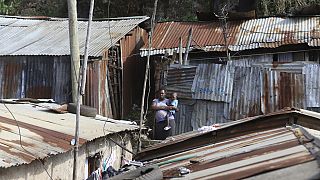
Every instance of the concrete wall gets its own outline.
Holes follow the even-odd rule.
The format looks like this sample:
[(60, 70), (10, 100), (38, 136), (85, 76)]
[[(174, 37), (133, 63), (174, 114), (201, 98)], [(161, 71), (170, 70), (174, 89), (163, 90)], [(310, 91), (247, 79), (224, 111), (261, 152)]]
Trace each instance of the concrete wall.
[[(0, 169), (0, 180), (7, 180), (11, 179), (20, 180), (43, 180), (50, 179), (44, 168), (47, 170), (51, 177), (55, 180), (67, 180), (72, 179), (73, 165), (73, 152), (72, 150), (65, 153), (55, 155), (41, 161), (45, 162), (43, 167), (38, 160), (35, 160), (29, 164), (26, 164), (14, 167)], [(102, 153), (103, 159), (107, 159), (112, 156), (114, 160), (110, 163), (115, 169), (119, 169), (122, 164), (121, 160), (122, 160), (121, 156), (124, 155), (123, 157), (130, 160), (132, 159), (132, 155), (121, 148), (107, 138), (99, 138), (95, 140), (87, 143), (83, 145), (79, 148), (78, 175), (78, 179), (85, 179), (85, 175), (87, 171), (85, 164), (86, 158), (94, 155), (97, 153)], [(132, 139), (130, 133), (119, 133), (108, 136), (117, 142), (125, 146), (127, 149), (132, 150), (132, 145), (130, 139)]]

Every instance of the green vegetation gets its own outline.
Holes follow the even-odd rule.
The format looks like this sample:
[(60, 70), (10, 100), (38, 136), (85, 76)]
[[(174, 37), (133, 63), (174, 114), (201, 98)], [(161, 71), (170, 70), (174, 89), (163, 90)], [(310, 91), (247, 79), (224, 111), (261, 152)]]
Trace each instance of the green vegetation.
[(304, 7), (313, 5), (317, 4), (318, 5), (320, 4), (320, 0), (258, 0), (257, 3), (257, 12), (259, 16), (269, 16), (284, 15), (288, 15), (293, 14), (297, 11)]
[(18, 4), (14, 1), (12, 1), (0, 0), (0, 12), (1, 14), (10, 15), (15, 13), (15, 7), (14, 5)]
[[(239, 0), (162, 0), (158, 1), (157, 14), (157, 21), (196, 21), (196, 11), (205, 12), (213, 12), (214, 9), (218, 9), (226, 4), (231, 9), (236, 9)], [(67, 0), (0, 0), (0, 13), (10, 15), (35, 16), (66, 17), (68, 16), (67, 9)], [(95, 3), (94, 17), (97, 18), (130, 16), (143, 15), (151, 16), (154, 4), (154, 0), (139, 0), (135, 1), (129, 0), (96, 0)], [(256, 0), (255, 7), (258, 16), (265, 16), (290, 15), (295, 13), (305, 7), (312, 5), (320, 5), (320, 0)], [(78, 17), (85, 18), (88, 16), (89, 4), (90, 0), (77, 0), (78, 6)]]

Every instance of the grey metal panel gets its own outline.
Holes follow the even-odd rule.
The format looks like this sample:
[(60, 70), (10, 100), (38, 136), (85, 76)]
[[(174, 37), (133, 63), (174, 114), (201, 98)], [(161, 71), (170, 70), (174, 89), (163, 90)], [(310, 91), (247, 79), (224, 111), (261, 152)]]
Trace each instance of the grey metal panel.
[(225, 123), (229, 121), (224, 117), (224, 109), (225, 103), (221, 102), (208, 101), (202, 100), (193, 100), (179, 99), (179, 111), (177, 112), (176, 125), (176, 134), (179, 134), (190, 131), (195, 130), (203, 126), (210, 126), (214, 124), (221, 123)]
[[(35, 20), (1, 17), (0, 18), (0, 23), (2, 27), (0, 29), (0, 55), (4, 56), (9, 55), (70, 55), (69, 45), (68, 24), (68, 19), (66, 19)], [(122, 19), (117, 19), (109, 21), (94, 21), (92, 24), (90, 44), (88, 51), (90, 57), (91, 56), (97, 57), (102, 56), (103, 50), (112, 46), (123, 37), (142, 22), (148, 19), (148, 17), (142, 16), (140, 17), (134, 17)], [(84, 50), (87, 22), (85, 21), (78, 21), (79, 44), (80, 48), (80, 54), (84, 56)], [(111, 34), (109, 34), (109, 26)]]
[(176, 125), (175, 133), (178, 134), (179, 134), (191, 131), (193, 130), (191, 123), (193, 121), (192, 119), (193, 107), (195, 103), (195, 100), (187, 100), (179, 99), (179, 104), (178, 106), (179, 110), (176, 115), (176, 121), (175, 119)]
[(167, 79), (167, 85), (171, 85), (186, 84), (192, 84), (196, 73), (196, 68), (198, 67), (192, 66), (184, 66), (180, 68), (174, 68), (171, 66), (168, 72)]
[(70, 68), (71, 70), (70, 63), (70, 57), (68, 56), (54, 56), (53, 73), (52, 97), (56, 102), (63, 103), (69, 102), (71, 98), (71, 79)]
[(304, 62), (296, 61), (298, 62), (282, 63), (273, 62), (271, 63), (255, 63), (251, 65), (254, 67), (259, 67), (274, 71), (281, 72), (294, 73), (301, 74), (302, 72), (302, 70), (305, 64)]
[(193, 107), (192, 117), (192, 121), (191, 121), (193, 129), (193, 130), (197, 130), (199, 128), (203, 126), (210, 126), (214, 124), (221, 123), (225, 123), (229, 121), (224, 117), (224, 108), (226, 103), (222, 102), (218, 102), (201, 100), (197, 100)]
[(193, 81), (196, 73), (196, 67), (194, 66), (181, 66), (183, 67), (170, 66), (170, 68), (168, 71), (166, 82), (167, 84), (166, 89), (168, 93), (172, 93), (174, 92), (178, 93), (178, 97), (181, 98), (186, 98), (190, 99), (192, 98), (192, 94), (191, 90)]
[(244, 118), (261, 114), (260, 94), (261, 87), (262, 85), (260, 81), (260, 73), (261, 69), (256, 67), (257, 68), (251, 67), (235, 67), (234, 79), (233, 84), (233, 89), (231, 101), (228, 105), (229, 106), (225, 116), (229, 119), (235, 120)]
[(320, 179), (320, 175), (317, 161), (315, 160), (310, 162), (304, 163), (298, 165), (292, 166), (285, 168), (268, 172), (251, 177), (245, 179), (247, 180), (266, 180), (275, 179), (279, 180), (298, 179)]
[(273, 60), (272, 55), (269, 55), (267, 54), (265, 55), (252, 56), (246, 57), (241, 57), (233, 58), (232, 60), (227, 62), (228, 65), (231, 66), (250, 67), (251, 67), (255, 64), (258, 63), (271, 63)]
[(303, 69), (303, 74), (305, 74), (306, 78), (306, 86), (305, 84), (306, 89), (304, 90), (306, 90), (305, 95), (306, 93), (306, 106), (309, 107), (320, 107), (320, 68), (319, 64), (306, 64), (304, 68)]
[(194, 99), (203, 99), (215, 101), (229, 102), (231, 101), (233, 81), (233, 68), (230, 66), (218, 64), (200, 64), (197, 68), (196, 76), (195, 76), (192, 87), (192, 93)]
[(174, 93), (174, 92), (178, 94), (178, 98), (181, 98), (192, 99), (192, 94), (191, 92), (192, 84), (188, 84), (184, 85), (176, 85), (166, 86), (167, 94), (169, 94)]

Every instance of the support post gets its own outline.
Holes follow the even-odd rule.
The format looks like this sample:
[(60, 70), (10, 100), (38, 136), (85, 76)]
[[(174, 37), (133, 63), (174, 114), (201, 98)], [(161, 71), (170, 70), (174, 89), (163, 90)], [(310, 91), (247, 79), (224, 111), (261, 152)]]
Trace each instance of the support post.
[(142, 143), (141, 141), (142, 131), (142, 127), (145, 115), (145, 110), (144, 112), (145, 106), (144, 108), (145, 102), (146, 85), (148, 77), (148, 76), (150, 72), (149, 70), (150, 66), (150, 59), (152, 38), (154, 26), (156, 12), (158, 0), (155, 0), (154, 5), (154, 9), (153, 14), (151, 20), (151, 29), (149, 33), (148, 42), (148, 51), (147, 62), (146, 67), (144, 80), (143, 93), (141, 103), (140, 121), (139, 127), (139, 131), (138, 148), (138, 152), (140, 152)]
[(192, 28), (189, 29), (187, 44), (186, 45), (186, 51), (184, 57), (184, 63), (182, 64), (186, 65), (189, 65), (188, 56), (189, 51), (190, 49), (192, 37)]
[(68, 0), (68, 6), (69, 26), (69, 33), (70, 45), (71, 65), (71, 73), (72, 93), (72, 102), (77, 102), (78, 80), (80, 67), (80, 54), (79, 50), (78, 33), (77, 13), (77, 8), (76, 10), (77, 5), (76, 0)]
[(182, 47), (182, 37), (180, 37), (179, 40), (179, 64), (182, 65), (183, 64), (183, 60)]
[(77, 165), (78, 161), (79, 141), (79, 129), (80, 129), (79, 125), (80, 113), (80, 109), (81, 101), (85, 91), (86, 75), (87, 70), (88, 52), (90, 37), (90, 29), (92, 20), (94, 4), (94, 0), (91, 0), (90, 3), (89, 18), (87, 28), (87, 33), (85, 45), (84, 60), (82, 68), (81, 76), (79, 76), (78, 86), (77, 99), (76, 119), (76, 123), (75, 136), (74, 141), (75, 139), (74, 151), (74, 155), (73, 174), (73, 180), (77, 180), (78, 178), (78, 169)]

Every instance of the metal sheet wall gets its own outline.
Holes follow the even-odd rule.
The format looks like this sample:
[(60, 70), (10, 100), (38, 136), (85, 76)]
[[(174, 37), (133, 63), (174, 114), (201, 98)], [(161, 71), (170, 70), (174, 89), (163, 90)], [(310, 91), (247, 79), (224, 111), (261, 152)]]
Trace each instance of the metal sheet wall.
[(23, 71), (25, 62), (25, 58), (24, 58), (19, 61), (14, 57), (9, 57), (3, 58), (5, 57), (0, 57), (0, 80), (1, 84), (0, 91), (0, 97), (3, 98), (16, 98), (25, 97), (23, 85), (24, 83), (24, 75)]
[(318, 64), (306, 64), (304, 68), (303, 69), (303, 74), (305, 74), (306, 78), (306, 94), (306, 106), (309, 107), (320, 107), (320, 65)]
[(69, 56), (54, 56), (53, 73), (53, 79), (52, 98), (56, 101), (62, 103), (69, 102), (70, 99), (71, 101), (71, 76), (70, 71), (71, 67), (70, 60)]
[(279, 110), (285, 107), (289, 107), (306, 108), (305, 89), (305, 76), (302, 74), (298, 74), (282, 72), (274, 71), (265, 71), (261, 74), (264, 76), (260, 79), (262, 80), (261, 99), (261, 111), (265, 114)]
[(192, 99), (192, 95), (191, 91), (192, 85), (196, 72), (196, 67), (192, 66), (183, 66), (181, 67), (170, 67), (167, 77), (167, 84), (166, 88), (168, 93), (176, 92), (180, 98)]
[(192, 120), (191, 122), (193, 129), (197, 129), (203, 126), (209, 126), (213, 124), (219, 123), (223, 123), (227, 122), (227, 120), (224, 116), (224, 108), (226, 103), (220, 102), (209, 101), (201, 100), (197, 100), (193, 107)]
[(195, 104), (195, 100), (189, 100), (179, 99), (179, 104), (178, 106), (179, 110), (176, 115), (177, 115), (176, 120), (176, 127), (175, 132), (176, 134), (180, 134), (185, 132), (192, 131), (193, 129), (191, 122), (192, 122), (193, 105)]
[[(35, 98), (39, 99), (43, 98), (52, 99), (59, 103), (67, 103), (71, 101), (71, 89), (70, 60), (69, 56), (10, 56), (8, 57), (0, 57), (0, 98)], [(86, 94), (84, 98), (84, 104), (94, 107), (96, 107), (99, 113), (108, 117), (112, 117), (109, 91), (106, 75), (107, 61), (96, 61), (88, 63), (88, 71), (86, 89)]]
[(65, 102), (69, 102), (71, 93), (70, 76), (70, 64), (67, 57), (63, 56), (59, 57), (49, 56), (18, 56), (14, 57), (0, 57), (1, 71), (0, 77), (1, 83), (1, 90), (0, 94), (1, 98), (22, 98), (26, 97), (33, 98), (51, 98), (60, 103)]
[(238, 57), (232, 58), (232, 60), (227, 62), (228, 65), (233, 66), (247, 67), (251, 67), (255, 64), (264, 63), (271, 63), (273, 60), (273, 55), (267, 54), (265, 55), (260, 55), (245, 57)]
[(195, 76), (192, 87), (192, 98), (197, 99), (202, 99), (216, 101), (227, 102), (231, 101), (233, 81), (233, 70), (232, 66), (225, 65), (219, 64), (200, 64), (197, 68), (196, 76)]
[(33, 57), (27, 57), (27, 58), (24, 71), (25, 71), (25, 96), (29, 98), (51, 98), (53, 87), (53, 70), (54, 72), (53, 66), (54, 62), (52, 57), (45, 59), (43, 57), (35, 56)]
[(122, 78), (123, 76), (122, 83), (122, 115), (123, 117), (127, 116), (130, 111), (132, 110), (133, 104), (140, 104), (141, 102), (143, 84), (145, 68), (145, 62), (141, 60), (139, 54), (139, 50), (147, 41), (147, 33), (143, 28), (137, 27), (129, 33), (130, 35), (123, 37), (120, 41), (121, 48), (122, 70)]
[(88, 63), (87, 75), (86, 90), (84, 98), (83, 97), (84, 104), (96, 108), (98, 113), (107, 117), (112, 117), (112, 113), (110, 99), (108, 84), (106, 79), (107, 73), (107, 61), (100, 61), (96, 60), (98, 61), (92, 61)]
[(181, 99), (183, 100), (179, 100), (179, 111), (177, 114), (176, 123), (176, 127), (175, 134), (179, 134), (190, 131), (195, 130), (203, 126), (209, 126), (213, 124), (220, 123), (224, 123), (228, 122), (224, 115), (224, 108), (226, 104), (222, 102), (218, 102), (202, 100), (189, 100)]
[(256, 67), (235, 67), (233, 86), (232, 97), (231, 102), (227, 104), (225, 116), (229, 119), (240, 119), (261, 114), (260, 105), (260, 89), (261, 91), (260, 73), (261, 69)]
[[(230, 102), (224, 101), (219, 101), (215, 100), (209, 96), (203, 96), (198, 99), (191, 97), (188, 91), (188, 85), (189, 81), (180, 83), (179, 74), (177, 71), (171, 73), (176, 75), (175, 79), (169, 81), (167, 88), (171, 91), (178, 92), (185, 92), (186, 96), (180, 96), (178, 100), (184, 100), (180, 104), (181, 111), (177, 113), (178, 120), (176, 132), (179, 133), (197, 129), (199, 126), (231, 120), (235, 120), (256, 115), (265, 114), (279, 110), (285, 107), (310, 108), (315, 108), (320, 107), (320, 65), (310, 62), (272, 63), (272, 56), (268, 55), (257, 57), (251, 57), (253, 62), (248, 59), (243, 59), (230, 61), (227, 65), (215, 64), (199, 64), (197, 67), (197, 74), (194, 79), (194, 84), (198, 84), (205, 87), (206, 83), (212, 87), (216, 87), (220, 85), (232, 87), (231, 92)], [(221, 66), (229, 66), (232, 81), (225, 81), (222, 74), (226, 70)], [(216, 113), (214, 121), (209, 112)], [(210, 84), (211, 80), (217, 82), (217, 85)], [(213, 75), (214, 70), (221, 71)], [(173, 70), (169, 68), (169, 74)]]

